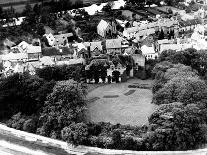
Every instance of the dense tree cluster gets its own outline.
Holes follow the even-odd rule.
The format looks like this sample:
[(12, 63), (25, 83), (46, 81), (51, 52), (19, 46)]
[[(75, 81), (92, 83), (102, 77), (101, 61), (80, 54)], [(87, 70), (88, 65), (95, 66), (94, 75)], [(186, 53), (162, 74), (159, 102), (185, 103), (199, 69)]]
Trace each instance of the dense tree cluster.
[(154, 150), (183, 150), (199, 148), (201, 144), (206, 143), (206, 128), (207, 118), (206, 114), (207, 102), (207, 87), (206, 83), (203, 79), (206, 73), (206, 68), (204, 67), (207, 63), (202, 60), (205, 60), (205, 55), (206, 55), (204, 51), (197, 51), (194, 49), (186, 49), (188, 50), (176, 52), (171, 50), (163, 52), (160, 57), (160, 63), (156, 64), (155, 68), (152, 70), (155, 74), (155, 81), (153, 87), (153, 103), (157, 104), (162, 106), (158, 110), (153, 113), (149, 119), (151, 129), (147, 135), (145, 140), (146, 140), (150, 148)]
[(38, 77), (39, 76), (30, 76), (30, 75), (26, 73), (24, 74), (14, 74), (13, 76), (9, 76), (9, 77), (0, 81), (0, 107), (1, 105), (0, 112), (0, 119), (7, 118), (19, 112), (23, 114), (30, 115), (38, 111), (43, 105), (45, 100), (48, 93), (50, 93), (55, 83), (52, 81), (48, 81), (48, 82), (43, 79)]
[(75, 65), (70, 65), (54, 66), (50, 67), (52, 66), (45, 67), (41, 69), (37, 69), (36, 72), (39, 77), (44, 79), (48, 81), (52, 80), (59, 81), (72, 79), (76, 81), (79, 81), (85, 77), (85, 69), (83, 65), (79, 64)]

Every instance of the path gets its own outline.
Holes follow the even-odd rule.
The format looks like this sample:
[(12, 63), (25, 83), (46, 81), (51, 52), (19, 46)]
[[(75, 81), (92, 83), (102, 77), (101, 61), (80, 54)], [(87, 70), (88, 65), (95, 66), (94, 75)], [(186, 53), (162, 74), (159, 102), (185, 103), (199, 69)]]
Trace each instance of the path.
[(151, 104), (152, 97), (152, 93), (150, 89), (128, 88), (128, 86), (133, 84), (135, 83), (146, 84), (150, 85), (152, 81), (148, 80), (145, 81), (133, 79), (125, 83), (113, 84), (103, 86), (95, 89), (88, 94), (89, 103), (88, 104), (88, 109), (86, 113), (86, 114), (88, 121), (100, 122), (102, 121), (106, 122), (110, 122), (114, 124), (118, 123), (123, 124), (137, 125), (139, 126), (148, 123), (148, 117), (152, 114), (156, 107), (155, 105)]

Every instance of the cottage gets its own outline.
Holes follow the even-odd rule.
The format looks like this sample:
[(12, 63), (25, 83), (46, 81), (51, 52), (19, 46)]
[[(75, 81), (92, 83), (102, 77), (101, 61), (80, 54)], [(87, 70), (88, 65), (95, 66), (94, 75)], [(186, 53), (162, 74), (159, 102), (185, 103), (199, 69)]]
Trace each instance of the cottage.
[(121, 54), (122, 53), (121, 48), (122, 50), (122, 45), (121, 44), (122, 40), (120, 39), (110, 39), (106, 40), (106, 50), (107, 54), (116, 55), (117, 54)]

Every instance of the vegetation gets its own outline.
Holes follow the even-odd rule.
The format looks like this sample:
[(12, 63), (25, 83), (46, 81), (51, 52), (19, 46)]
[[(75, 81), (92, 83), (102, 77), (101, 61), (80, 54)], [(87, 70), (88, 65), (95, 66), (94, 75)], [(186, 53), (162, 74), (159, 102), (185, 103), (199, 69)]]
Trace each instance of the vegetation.
[(37, 69), (36, 72), (36, 73), (39, 77), (44, 79), (48, 81), (54, 80), (57, 81), (67, 80), (72, 79), (76, 81), (79, 81), (85, 77), (85, 70), (84, 66), (80, 64), (75, 64), (77, 65), (70, 65), (54, 66), (50, 67), (52, 66), (45, 67), (41, 69)]

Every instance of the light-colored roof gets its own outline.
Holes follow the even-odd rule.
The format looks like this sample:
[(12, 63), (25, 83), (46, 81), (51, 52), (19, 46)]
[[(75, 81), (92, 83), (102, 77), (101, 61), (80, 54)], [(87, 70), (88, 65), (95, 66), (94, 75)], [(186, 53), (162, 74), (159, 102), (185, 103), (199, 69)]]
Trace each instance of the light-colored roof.
[(42, 65), (51, 66), (49, 65), (54, 65), (55, 63), (52, 58), (48, 56), (43, 56), (45, 57), (40, 58), (40, 61)]
[(123, 40), (119, 39), (110, 39), (106, 40), (106, 49), (120, 48), (122, 47), (121, 42)]
[(92, 51), (96, 48), (98, 48), (98, 50), (102, 51), (102, 42), (100, 41), (96, 42), (91, 42), (90, 49)]
[(90, 47), (91, 43), (90, 45), (90, 42), (83, 42), (83, 45), (86, 47)]
[(101, 20), (98, 25), (97, 27), (99, 31), (102, 31), (107, 29), (108, 27), (109, 25), (110, 27), (110, 24), (104, 20)]
[(80, 59), (71, 59), (67, 61), (58, 61), (57, 60), (56, 65), (65, 65), (63, 64), (67, 65), (78, 64), (85, 64), (85, 60), (82, 58), (78, 58)]
[(2, 60), (4, 61), (15, 60), (19, 60), (28, 59), (28, 57), (27, 53), (14, 53), (10, 52), (9, 54), (3, 55), (2, 56)]
[(11, 47), (16, 45), (16, 44), (8, 39), (5, 39), (3, 43), (5, 47), (6, 46)]
[(145, 45), (144, 44), (141, 48), (142, 54), (144, 55), (151, 54), (155, 54), (155, 52), (154, 47), (149, 47)]
[(168, 39), (164, 39), (162, 40), (158, 40), (158, 44), (165, 44), (169, 43), (169, 40)]
[(27, 53), (31, 53), (29, 54), (34, 53), (41, 53), (42, 51), (41, 50), (41, 46), (35, 46), (29, 45), (27, 49)]
[(82, 43), (76, 43), (72, 45), (78, 49), (78, 52), (82, 50), (83, 49), (87, 50), (86, 46)]

